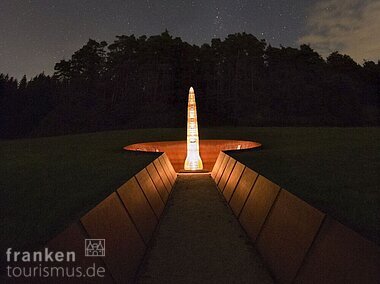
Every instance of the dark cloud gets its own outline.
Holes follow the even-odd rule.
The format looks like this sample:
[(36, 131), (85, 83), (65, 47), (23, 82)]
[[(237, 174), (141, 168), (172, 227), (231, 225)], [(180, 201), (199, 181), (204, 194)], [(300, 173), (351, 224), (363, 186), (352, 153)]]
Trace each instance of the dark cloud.
[(307, 25), (307, 31), (305, 35), (299, 38), (298, 43), (308, 43), (323, 55), (326, 56), (335, 50), (349, 55), (359, 63), (361, 63), (365, 60), (374, 60), (376, 61), (380, 59), (380, 38), (378, 34), (380, 30), (380, 1), (376, 0), (323, 0), (312, 7)]

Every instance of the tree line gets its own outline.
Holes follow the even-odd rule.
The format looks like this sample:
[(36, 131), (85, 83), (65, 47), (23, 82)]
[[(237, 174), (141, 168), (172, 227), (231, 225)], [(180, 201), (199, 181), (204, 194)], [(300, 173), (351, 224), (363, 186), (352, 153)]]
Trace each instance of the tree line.
[(19, 81), (5, 74), (0, 74), (0, 134), (2, 138), (12, 138), (57, 135), (116, 129), (156, 127), (185, 127), (188, 88), (193, 85), (196, 93), (199, 124), (203, 126), (358, 126), (379, 125), (380, 62), (366, 61), (360, 66), (349, 56), (334, 52), (324, 59), (308, 45), (302, 45), (298, 48), (288, 47), (274, 47), (250, 34), (242, 33), (231, 34), (223, 40), (214, 38), (210, 44), (191, 45), (165, 31), (160, 35), (148, 36), (120, 35), (110, 44), (91, 39), (68, 59), (56, 63), (54, 75), (48, 76), (43, 73), (29, 80), (25, 76)]

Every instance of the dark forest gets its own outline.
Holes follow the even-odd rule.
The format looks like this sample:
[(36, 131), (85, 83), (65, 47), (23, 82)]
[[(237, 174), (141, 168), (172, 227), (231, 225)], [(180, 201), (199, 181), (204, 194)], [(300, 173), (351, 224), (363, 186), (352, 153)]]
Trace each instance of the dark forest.
[(117, 36), (113, 43), (99, 42), (91, 39), (68, 60), (62, 60), (55, 65), (55, 73), (51, 76), (41, 74), (28, 81), (25, 76), (19, 81), (5, 74), (0, 74), (0, 138), (15, 138), (59, 135), (117, 129), (167, 127), (185, 127), (188, 88), (192, 85), (195, 89), (200, 127), (217, 126), (379, 126), (380, 62), (366, 61), (360, 66), (349, 56), (334, 52), (325, 59), (307, 45), (302, 45), (298, 48), (286, 47), (274, 47), (250, 34), (241, 33), (230, 35), (225, 40), (213, 39), (211, 44), (191, 45), (165, 31), (160, 35), (148, 37), (144, 36)]

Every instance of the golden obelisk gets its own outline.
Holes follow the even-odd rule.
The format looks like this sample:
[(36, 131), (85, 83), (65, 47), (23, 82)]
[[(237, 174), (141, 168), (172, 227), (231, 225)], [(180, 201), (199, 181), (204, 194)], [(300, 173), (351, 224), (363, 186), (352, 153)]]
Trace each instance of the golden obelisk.
[(188, 101), (187, 126), (187, 155), (184, 166), (184, 170), (203, 170), (203, 164), (199, 152), (199, 140), (197, 119), (197, 115), (195, 97), (194, 89), (191, 86), (189, 90)]

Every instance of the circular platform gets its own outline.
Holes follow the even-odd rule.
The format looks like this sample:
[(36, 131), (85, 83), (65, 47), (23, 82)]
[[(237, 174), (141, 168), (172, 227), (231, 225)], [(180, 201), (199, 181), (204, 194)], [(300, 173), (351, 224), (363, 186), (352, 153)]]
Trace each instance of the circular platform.
[[(204, 170), (208, 170), (211, 171), (220, 151), (237, 150), (252, 149), (261, 147), (260, 143), (251, 141), (235, 140), (200, 140), (200, 154), (203, 162)], [(126, 146), (124, 149), (132, 151), (153, 152), (165, 152), (168, 156), (175, 170), (178, 172), (183, 169), (184, 162), (186, 158), (186, 140), (181, 141), (171, 141), (149, 142), (139, 143)]]

